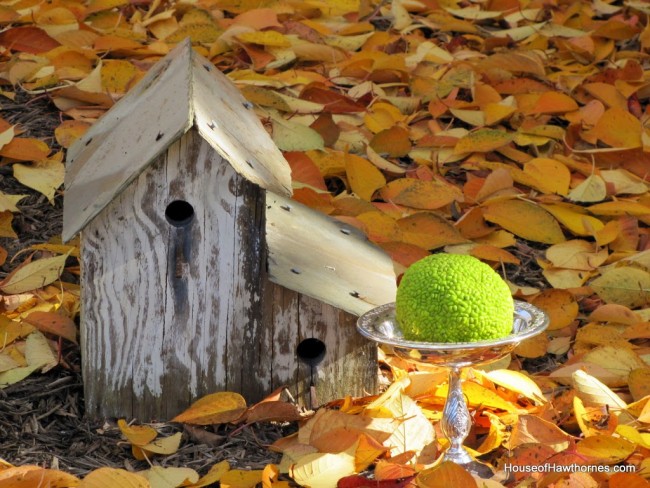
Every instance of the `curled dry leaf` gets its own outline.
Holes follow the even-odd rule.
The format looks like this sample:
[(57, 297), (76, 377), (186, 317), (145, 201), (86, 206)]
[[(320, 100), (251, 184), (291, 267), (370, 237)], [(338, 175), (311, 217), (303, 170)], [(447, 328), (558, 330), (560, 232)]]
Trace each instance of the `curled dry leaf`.
[(196, 401), (186, 410), (172, 419), (172, 421), (197, 425), (205, 425), (232, 422), (240, 418), (246, 410), (246, 400), (239, 394), (231, 392), (219, 392), (208, 395)]

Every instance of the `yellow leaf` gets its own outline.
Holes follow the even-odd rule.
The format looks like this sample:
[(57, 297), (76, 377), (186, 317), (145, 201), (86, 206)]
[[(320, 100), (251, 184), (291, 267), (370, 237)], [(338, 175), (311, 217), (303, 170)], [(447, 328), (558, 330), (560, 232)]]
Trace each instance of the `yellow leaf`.
[(151, 427), (147, 426), (128, 425), (124, 419), (119, 419), (117, 422), (118, 427), (122, 433), (131, 444), (138, 446), (143, 446), (154, 440), (158, 434), (156, 430)]
[(263, 470), (242, 470), (236, 469), (227, 471), (220, 479), (220, 484), (221, 488), (253, 488), (262, 481)]
[(306, 151), (324, 149), (324, 139), (318, 132), (302, 124), (288, 120), (284, 120), (279, 117), (275, 117), (272, 121), (273, 132), (272, 137), (278, 148), (284, 151)]
[(371, 163), (367, 160), (358, 156), (351, 154), (347, 154), (345, 158), (347, 179), (353, 192), (362, 199), (370, 202), (376, 190), (386, 185), (386, 180), (382, 173)]
[(539, 386), (530, 378), (521, 372), (505, 369), (500, 369), (487, 372), (479, 373), (485, 376), (491, 381), (503, 387), (516, 392), (540, 404), (546, 403), (546, 400)]
[(519, 356), (527, 358), (535, 358), (544, 356), (547, 352), (549, 340), (547, 334), (541, 334), (523, 341), (515, 348), (514, 353)]
[(367, 128), (373, 133), (377, 133), (390, 128), (398, 122), (405, 120), (406, 118), (397, 107), (389, 103), (383, 102), (379, 102), (372, 105), (367, 113), (364, 117), (364, 122)]
[(579, 107), (574, 98), (557, 91), (548, 91), (541, 94), (532, 108), (532, 109), (527, 112), (530, 114), (561, 114), (577, 110)]
[(0, 282), (0, 290), (7, 294), (15, 294), (40, 288), (53, 282), (59, 278), (64, 268), (69, 253), (64, 255), (48, 258), (41, 259), (21, 265)]
[(511, 141), (513, 136), (507, 132), (502, 130), (487, 128), (483, 128), (472, 132), (461, 138), (456, 144), (454, 148), (454, 153), (458, 154), (476, 152), (488, 152), (499, 148), (507, 144)]
[(65, 120), (55, 130), (55, 137), (59, 145), (66, 149), (70, 147), (77, 139), (83, 135), (90, 126), (89, 122), (74, 120)]
[(224, 474), (230, 470), (229, 462), (225, 460), (220, 462), (213, 465), (206, 474), (202, 477), (196, 482), (189, 485), (189, 488), (200, 488), (212, 485), (218, 482), (222, 478)]
[(45, 160), (40, 162), (36, 162), (30, 165), (20, 164), (14, 164), (13, 167), (14, 176), (20, 183), (41, 193), (46, 196), (51, 204), (54, 204), (54, 198), (56, 190), (64, 183), (65, 168), (63, 163), (55, 160)]
[(10, 126), (10, 127), (1, 132), (0, 133), (0, 149), (10, 142), (14, 137), (15, 132), (14, 129), (15, 126)]
[(103, 61), (101, 69), (101, 78), (102, 88), (112, 94), (124, 94), (132, 87), (137, 80), (138, 76), (141, 72), (130, 62), (126, 60), (107, 60)]
[(601, 274), (601, 276), (592, 281), (590, 285), (600, 298), (607, 303), (613, 303), (625, 306), (631, 309), (646, 305), (650, 299), (650, 273), (641, 269), (634, 267), (623, 266), (615, 268), (609, 268)]
[(624, 439), (615, 437), (608, 435), (595, 435), (582, 440), (577, 445), (576, 450), (579, 454), (593, 458), (599, 462), (610, 464), (615, 464), (623, 461), (633, 453), (636, 448), (635, 444)]
[(190, 468), (180, 467), (170, 467), (152, 466), (149, 470), (138, 472), (138, 474), (146, 478), (149, 482), (151, 488), (175, 488), (193, 483), (199, 480), (199, 474), (194, 470)]
[(297, 462), (291, 468), (290, 475), (299, 485), (311, 488), (330, 488), (337, 485), (338, 480), (355, 472), (355, 458), (353, 453), (347, 452), (335, 453), (316, 453), (308, 454), (299, 458)]
[(581, 239), (576, 239), (552, 245), (546, 251), (546, 258), (556, 267), (579, 270), (590, 271), (596, 269), (606, 261), (608, 257), (608, 253), (605, 248), (598, 250), (593, 244)]
[(558, 223), (551, 214), (536, 204), (524, 200), (512, 199), (487, 204), (484, 208), (484, 218), (525, 239), (548, 244), (562, 243), (565, 239)]
[(631, 215), (634, 216), (641, 216), (650, 215), (650, 207), (636, 202), (619, 200), (615, 201), (602, 203), (589, 206), (588, 211), (596, 215), (613, 216)]
[[(0, 192), (0, 212), (20, 212), (16, 205), (19, 201), (28, 196), (29, 195), (11, 195)], [(5, 237), (11, 237), (10, 235)]]
[(237, 420), (246, 409), (246, 400), (239, 394), (231, 392), (218, 392), (206, 396), (196, 401), (186, 410), (182, 413), (176, 416), (172, 421), (197, 425), (205, 425), (231, 422)]
[(606, 184), (600, 175), (591, 175), (568, 193), (568, 197), (570, 200), (584, 203), (590, 203), (604, 200), (607, 197)]
[(615, 195), (630, 194), (643, 194), (647, 192), (649, 188), (647, 183), (640, 178), (622, 168), (619, 168), (614, 170), (601, 170), (600, 174), (604, 181), (614, 186)]
[(147, 479), (140, 475), (128, 472), (127, 470), (104, 467), (93, 471), (86, 476), (78, 486), (81, 488), (114, 488), (118, 487), (123, 488), (151, 488)]
[(170, 455), (177, 452), (182, 438), (182, 433), (180, 432), (164, 438), (159, 438), (145, 445), (139, 446), (144, 452), (163, 455)]
[(586, 210), (582, 207), (568, 203), (552, 203), (550, 204), (540, 204), (541, 207), (557, 219), (558, 222), (568, 229), (574, 234), (581, 236), (591, 236), (606, 226), (602, 222), (595, 217), (588, 215)]
[(524, 166), (524, 172), (534, 178), (539, 182), (537, 188), (545, 193), (553, 193), (561, 195), (566, 195), (568, 191), (571, 178), (570, 172), (567, 166), (556, 160), (547, 158), (535, 158), (528, 162)]
[(189, 37), (192, 43), (211, 43), (217, 41), (223, 32), (223, 31), (213, 24), (207, 23), (193, 23), (183, 25), (177, 30), (164, 39), (166, 43), (177, 43)]
[(572, 373), (573, 384), (577, 394), (586, 406), (601, 406), (606, 405), (614, 410), (624, 410), (627, 405), (622, 399), (603, 383), (594, 377), (579, 369)]
[(242, 42), (277, 47), (287, 47), (291, 46), (291, 43), (287, 37), (279, 32), (271, 30), (264, 31), (246, 32), (236, 35), (236, 38)]
[(601, 366), (612, 373), (621, 377), (627, 379), (631, 371), (638, 368), (644, 368), (646, 365), (642, 359), (631, 349), (609, 346), (602, 346), (585, 353), (581, 360)]
[(634, 148), (642, 146), (641, 138), (642, 128), (641, 122), (633, 115), (628, 111), (617, 107), (613, 107), (605, 111), (592, 130), (587, 131), (585, 137), (594, 137), (611, 147), (618, 148)]

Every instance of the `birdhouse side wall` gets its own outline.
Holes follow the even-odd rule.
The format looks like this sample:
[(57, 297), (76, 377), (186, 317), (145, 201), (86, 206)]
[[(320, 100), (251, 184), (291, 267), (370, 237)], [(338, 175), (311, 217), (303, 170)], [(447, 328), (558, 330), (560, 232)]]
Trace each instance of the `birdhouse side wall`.
[[(377, 384), (377, 346), (356, 332), (357, 317), (322, 301), (289, 289), (268, 280), (266, 286), (265, 322), (264, 329), (269, 331), (268, 352), (272, 389), (286, 385), (299, 403), (307, 407), (314, 406), (350, 395), (359, 396), (376, 393)], [(298, 346), (306, 339), (321, 340), (325, 348), (323, 359), (313, 370), (297, 353)], [(312, 397), (312, 381), (315, 397)]]
[(174, 143), (84, 229), (82, 236), (82, 354), (87, 414), (96, 417), (126, 416), (143, 419), (169, 419), (187, 407), (190, 402), (206, 394), (222, 390), (240, 391), (246, 395), (259, 396), (268, 389), (270, 371), (261, 356), (261, 345), (265, 338), (260, 318), (263, 292), (260, 277), (264, 248), (264, 191), (242, 178), (193, 129)]

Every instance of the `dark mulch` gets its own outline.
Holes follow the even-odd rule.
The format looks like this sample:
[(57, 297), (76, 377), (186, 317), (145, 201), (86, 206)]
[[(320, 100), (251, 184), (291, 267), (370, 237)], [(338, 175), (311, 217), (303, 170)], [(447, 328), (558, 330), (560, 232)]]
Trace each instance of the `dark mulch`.
[[(136, 461), (131, 452), (130, 444), (125, 441), (114, 420), (104, 421), (92, 420), (84, 417), (82, 379), (79, 373), (59, 367), (45, 374), (35, 375), (0, 391), (0, 457), (13, 464), (22, 466), (29, 464), (58, 468), (82, 477), (92, 470), (102, 467), (114, 467), (137, 471), (149, 468), (147, 461)], [(268, 464), (279, 462), (279, 455), (267, 449), (273, 442), (295, 430), (295, 426), (269, 423), (244, 427), (228, 425), (211, 428), (184, 428), (178, 424), (151, 424), (164, 437), (180, 431), (184, 432), (181, 447), (177, 453), (164, 457), (155, 457), (151, 460), (155, 465), (193, 468), (203, 475), (215, 462), (227, 460), (234, 469), (261, 469)], [(78, 363), (78, 351), (68, 354), (76, 357), (71, 362)]]

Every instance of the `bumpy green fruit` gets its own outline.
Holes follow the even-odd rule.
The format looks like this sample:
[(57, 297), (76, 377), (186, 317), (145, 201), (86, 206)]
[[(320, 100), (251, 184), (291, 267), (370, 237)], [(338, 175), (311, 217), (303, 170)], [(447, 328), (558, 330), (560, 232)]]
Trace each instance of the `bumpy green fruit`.
[(490, 266), (471, 256), (441, 253), (428, 256), (411, 265), (404, 274), (397, 291), (396, 302), (396, 317), (405, 339), (430, 342), (470, 342), (501, 338), (510, 334), (513, 325), (514, 305), (508, 285)]

